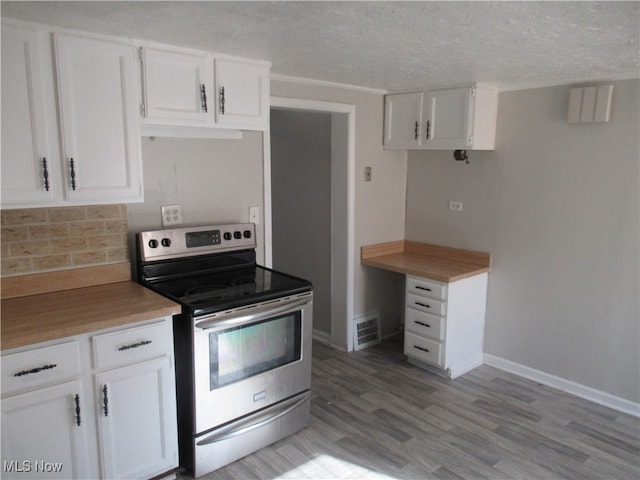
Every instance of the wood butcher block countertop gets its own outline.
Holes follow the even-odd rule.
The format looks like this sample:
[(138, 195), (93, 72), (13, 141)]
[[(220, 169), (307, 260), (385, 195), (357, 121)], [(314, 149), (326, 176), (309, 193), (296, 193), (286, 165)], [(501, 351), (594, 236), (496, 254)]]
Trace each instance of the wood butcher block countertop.
[(404, 240), (361, 247), (361, 263), (367, 265), (400, 273), (412, 275), (446, 283), (450, 283), (489, 271), (492, 256), (488, 253), (460, 249)]
[[(130, 280), (130, 271), (121, 265), (119, 273), (115, 273), (109, 268), (95, 266), (96, 270), (84, 269), (78, 272), (85, 287), (78, 287), (76, 278), (73, 271), (60, 272), (62, 280), (55, 287), (56, 272), (30, 276), (3, 278), (3, 297), (1, 307), (2, 318), (1, 329), (1, 348), (4, 350), (129, 324), (180, 313), (180, 305)], [(42, 283), (48, 285), (42, 287), (43, 293), (34, 293), (23, 296), (6, 297), (22, 289), (14, 287), (24, 281), (39, 282), (45, 277), (49, 277)], [(99, 272), (105, 275), (92, 275), (91, 272)], [(51, 288), (61, 288), (56, 291), (50, 291)], [(24, 277), (34, 277), (32, 281)], [(9, 292), (5, 294), (5, 284)]]

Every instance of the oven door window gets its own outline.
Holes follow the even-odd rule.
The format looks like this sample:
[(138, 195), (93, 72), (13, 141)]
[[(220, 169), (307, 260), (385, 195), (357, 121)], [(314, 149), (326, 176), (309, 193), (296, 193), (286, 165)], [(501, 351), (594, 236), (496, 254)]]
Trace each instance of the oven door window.
[(293, 313), (259, 322), (215, 332), (209, 333), (210, 385), (211, 390), (224, 386), (279, 367), (301, 359), (301, 312), (297, 311)]

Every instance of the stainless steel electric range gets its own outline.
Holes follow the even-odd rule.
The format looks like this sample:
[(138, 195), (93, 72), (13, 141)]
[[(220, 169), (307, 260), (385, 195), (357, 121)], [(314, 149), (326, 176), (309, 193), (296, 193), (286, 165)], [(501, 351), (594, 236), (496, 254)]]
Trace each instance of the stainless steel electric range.
[(310, 407), (312, 306), (312, 285), (308, 281), (263, 267), (256, 263), (256, 237), (254, 224), (230, 224), (141, 232), (137, 234), (138, 281), (145, 286), (181, 304), (182, 312), (174, 317), (174, 331), (177, 389), (180, 462), (195, 478), (206, 474), (303, 428), (308, 424)]

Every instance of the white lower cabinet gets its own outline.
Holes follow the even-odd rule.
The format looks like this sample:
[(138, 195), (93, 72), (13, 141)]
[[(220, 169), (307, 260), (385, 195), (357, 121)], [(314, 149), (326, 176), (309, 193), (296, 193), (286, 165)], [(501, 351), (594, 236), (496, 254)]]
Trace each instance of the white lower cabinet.
[(450, 283), (444, 283), (418, 277), (406, 276), (404, 353), (408, 356), (410, 362), (453, 378), (467, 372), (483, 363), (484, 331), (488, 274), (484, 273)]
[(88, 451), (90, 447), (89, 434), (86, 422), (92, 418), (85, 413), (93, 402), (83, 395), (83, 384), (80, 379), (19, 394), (2, 399), (2, 479), (79, 478), (95, 478), (97, 472)]
[(60, 478), (145, 479), (160, 475), (178, 466), (177, 423), (171, 317), (150, 322), (79, 336), (2, 353), (2, 448), (3, 478)]
[(172, 380), (171, 358), (165, 357), (109, 371), (96, 375), (96, 387), (101, 397), (100, 404), (99, 429), (103, 478), (147, 478), (166, 472), (177, 465), (177, 457), (175, 447), (177, 436), (177, 429), (175, 411), (175, 390)]

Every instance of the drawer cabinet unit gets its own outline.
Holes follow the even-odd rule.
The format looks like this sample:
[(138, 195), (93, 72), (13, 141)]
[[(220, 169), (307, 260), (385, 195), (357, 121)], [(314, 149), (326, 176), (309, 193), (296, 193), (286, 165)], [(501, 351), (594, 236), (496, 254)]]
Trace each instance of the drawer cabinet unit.
[(175, 383), (171, 317), (154, 321), (70, 338), (4, 353), (2, 357), (2, 446), (3, 478), (52, 478), (146, 479), (163, 474), (178, 465)]
[(437, 282), (432, 280), (408, 275), (406, 279), (404, 351), (411, 363), (450, 377), (454, 378), (478, 366), (483, 363), (484, 330), (488, 273), (484, 273), (450, 283)]
[[(90, 439), (94, 432), (91, 425), (92, 417), (90, 413), (92, 402), (90, 391), (85, 390), (87, 383), (81, 378), (79, 345), (76, 340), (2, 356), (2, 447), (3, 478), (94, 478), (97, 473), (95, 468), (96, 458), (90, 451)], [(55, 432), (54, 437), (46, 434), (50, 432)]]
[(164, 322), (94, 336), (92, 340), (97, 372), (94, 379), (99, 398), (99, 420), (98, 424), (100, 452), (102, 460), (102, 478), (142, 478), (155, 476), (173, 468), (177, 462), (177, 436), (175, 382), (173, 369), (171, 328)]

